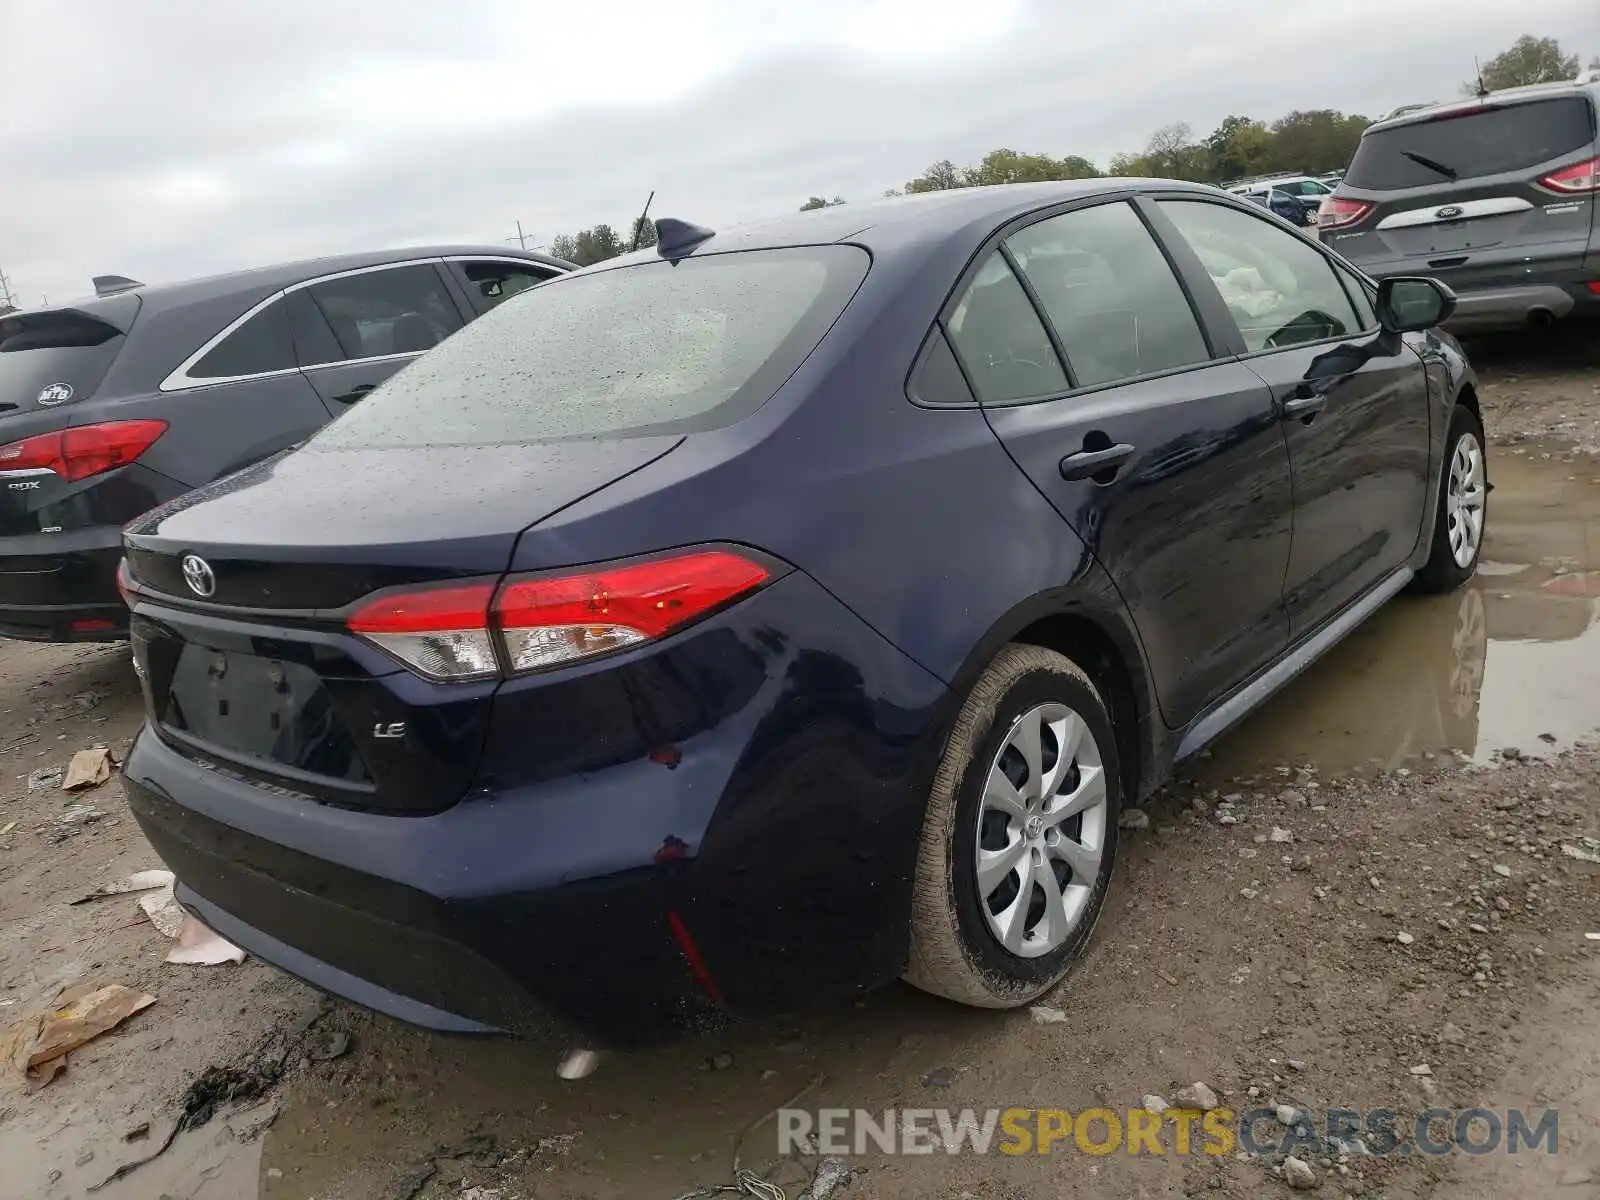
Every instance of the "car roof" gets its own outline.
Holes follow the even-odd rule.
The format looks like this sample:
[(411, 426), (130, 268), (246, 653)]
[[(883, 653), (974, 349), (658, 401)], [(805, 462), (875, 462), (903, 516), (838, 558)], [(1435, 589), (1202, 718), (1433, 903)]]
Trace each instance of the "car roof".
[(1600, 85), (1569, 80), (1503, 89), (1483, 96), (1475, 96), (1429, 105), (1375, 122), (1364, 134), (1466, 114), (1480, 109), (1499, 107), (1567, 95), (1587, 95), (1600, 102)]
[[(975, 227), (986, 233), (1014, 217), (1057, 204), (1100, 195), (1136, 191), (1182, 191), (1213, 195), (1226, 194), (1209, 185), (1161, 179), (1112, 177), (1080, 180), (998, 185), (934, 191), (796, 213), (728, 227), (696, 246), (693, 253), (713, 253), (835, 243), (859, 244), (875, 254), (888, 254), (916, 246), (968, 237)], [(587, 274), (658, 259), (655, 250), (641, 250), (585, 269)]]
[[(548, 255), (500, 246), (464, 245), (435, 245), (345, 254), (298, 260), (192, 279), (138, 287), (118, 294), (141, 296), (146, 312), (225, 297), (260, 299), (307, 279), (385, 265), (453, 256), (489, 257), (521, 260), (570, 270), (573, 265)], [(110, 297), (90, 296), (46, 307), (90, 311)]]

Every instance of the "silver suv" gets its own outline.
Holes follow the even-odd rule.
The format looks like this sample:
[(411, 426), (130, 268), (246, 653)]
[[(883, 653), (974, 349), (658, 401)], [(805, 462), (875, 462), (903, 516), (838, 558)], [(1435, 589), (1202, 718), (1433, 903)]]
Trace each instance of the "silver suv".
[(1323, 241), (1373, 276), (1429, 275), (1447, 282), (1460, 299), (1450, 327), (1457, 331), (1549, 324), (1562, 317), (1600, 314), (1600, 242), (1594, 214), (1600, 166), (1597, 120), (1600, 83), (1571, 82), (1510, 89), (1463, 101), (1431, 106), (1378, 122), (1366, 130), (1342, 182), (1321, 206), (1318, 221)]

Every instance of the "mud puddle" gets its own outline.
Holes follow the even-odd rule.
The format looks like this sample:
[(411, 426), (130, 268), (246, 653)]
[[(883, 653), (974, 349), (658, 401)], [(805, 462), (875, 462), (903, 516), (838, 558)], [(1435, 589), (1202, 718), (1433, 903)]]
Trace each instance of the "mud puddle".
[(1491, 457), (1492, 494), (1482, 568), (1468, 587), (1447, 596), (1400, 596), (1227, 736), (1192, 773), (1203, 781), (1218, 783), (1281, 763), (1339, 772), (1391, 769), (1427, 756), (1460, 755), (1484, 764), (1507, 747), (1534, 758), (1566, 747), (1600, 727), (1600, 483), (1583, 475), (1570, 477), (1562, 467), (1502, 453)]

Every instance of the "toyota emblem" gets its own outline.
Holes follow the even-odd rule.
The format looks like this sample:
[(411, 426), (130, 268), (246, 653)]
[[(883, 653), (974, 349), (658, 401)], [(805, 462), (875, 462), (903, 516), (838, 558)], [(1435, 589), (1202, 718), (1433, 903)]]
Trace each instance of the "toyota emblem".
[(1437, 210), (1435, 215), (1437, 219), (1446, 220), (1456, 219), (1462, 216), (1464, 211), (1461, 206), (1453, 205), (1448, 205)]
[(198, 597), (209, 598), (214, 594), (216, 587), (215, 577), (211, 567), (201, 558), (193, 554), (183, 556), (181, 564), (182, 574), (190, 590)]

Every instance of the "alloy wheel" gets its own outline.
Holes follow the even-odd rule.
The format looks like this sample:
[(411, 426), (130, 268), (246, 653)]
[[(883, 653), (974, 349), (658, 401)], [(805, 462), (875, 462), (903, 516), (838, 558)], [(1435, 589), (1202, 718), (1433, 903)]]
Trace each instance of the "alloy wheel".
[(1099, 746), (1081, 715), (1061, 703), (1046, 703), (1029, 709), (1012, 725), (989, 768), (979, 812), (976, 854), (976, 878), (980, 906), (992, 934), (1008, 952), (1028, 959), (1044, 955), (1065, 943), (1083, 920), (1105, 851), (1109, 807), (1105, 774)]
[(1458, 567), (1467, 568), (1477, 555), (1482, 539), (1487, 488), (1483, 451), (1476, 437), (1470, 433), (1466, 433), (1457, 440), (1447, 480), (1446, 502), (1447, 532), (1452, 555)]

